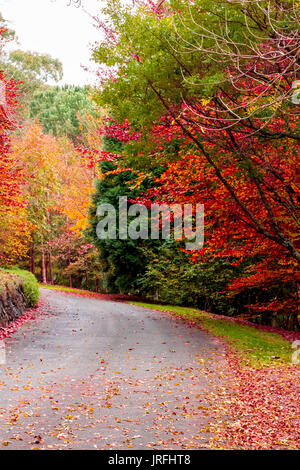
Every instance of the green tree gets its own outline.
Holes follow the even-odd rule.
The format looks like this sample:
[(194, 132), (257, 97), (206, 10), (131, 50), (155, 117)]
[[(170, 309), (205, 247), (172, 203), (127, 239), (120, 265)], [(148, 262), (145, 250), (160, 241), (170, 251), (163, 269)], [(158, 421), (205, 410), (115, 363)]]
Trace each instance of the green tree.
[(62, 87), (48, 87), (34, 93), (30, 105), (30, 118), (38, 120), (43, 127), (44, 132), (53, 134), (55, 136), (65, 136), (76, 142), (80, 141), (80, 135), (82, 131), (80, 124), (79, 114), (83, 115), (87, 112), (94, 113), (96, 106), (89, 97), (90, 91), (88, 87), (71, 86), (66, 85)]
[[(57, 82), (63, 78), (63, 67), (61, 62), (57, 59), (52, 58), (49, 54), (41, 54), (37, 52), (23, 51), (20, 49), (16, 49), (9, 52), (2, 52), (0, 58), (0, 70), (4, 70), (8, 78), (12, 78), (19, 82), (18, 89), (19, 97), (20, 101), (23, 106), (22, 113), (23, 117), (28, 117), (28, 107), (34, 92), (43, 88), (48, 80), (52, 80)], [(7, 29), (5, 35), (8, 39), (17, 40), (15, 31), (8, 28), (5, 20), (0, 12), (0, 24)]]
[(117, 226), (117, 235), (116, 239), (110, 239), (102, 240), (97, 237), (96, 230), (99, 219), (96, 214), (99, 204), (110, 203), (116, 210), (118, 220), (119, 213), (118, 209), (120, 196), (127, 196), (128, 200), (136, 198), (141, 190), (149, 187), (150, 180), (144, 182), (142, 188), (131, 189), (130, 184), (137, 176), (132, 172), (128, 171), (113, 174), (117, 167), (115, 163), (106, 161), (101, 163), (102, 178), (96, 181), (96, 190), (92, 198), (92, 204), (90, 210), (89, 227), (86, 233), (98, 250), (100, 259), (103, 264), (103, 270), (106, 274), (106, 283), (105, 288), (109, 289), (114, 292), (119, 292), (124, 293), (135, 292), (137, 288), (137, 278), (144, 272), (146, 265), (146, 261), (141, 252), (141, 247), (148, 242), (141, 240), (133, 240), (129, 239), (123, 240), (118, 239), (119, 230)]
[(146, 269), (140, 276), (137, 283), (143, 296), (150, 299), (176, 305), (190, 306), (197, 307), (204, 310), (225, 315), (232, 315), (237, 314), (242, 304), (242, 296), (234, 295), (229, 296), (225, 293), (229, 280), (239, 275), (243, 272), (244, 266), (232, 266), (230, 260), (224, 259), (217, 259), (197, 264), (190, 261), (190, 256), (185, 252), (179, 249), (181, 244), (170, 239), (153, 246), (146, 246), (141, 250), (146, 261)]
[[(296, 33), (296, 17), (299, 21), (299, 8), (292, 2), (271, 2), (273, 13), (268, 12), (268, 2), (254, 1), (246, 7), (243, 1), (230, 1), (196, 0), (190, 3), (183, 0), (168, 0), (158, 8), (153, 8), (153, 2), (148, 2), (148, 8), (138, 7), (133, 9), (119, 0), (108, 0), (103, 12), (107, 15), (106, 32), (110, 28), (108, 36), (94, 48), (93, 57), (96, 62), (111, 69), (112, 76), (103, 77), (101, 88), (94, 96), (100, 106), (108, 106), (115, 119), (119, 122), (128, 119), (134, 128), (143, 134), (143, 141), (152, 126), (164, 115), (168, 115), (181, 125), (186, 135), (193, 136), (194, 146), (201, 152), (205, 151), (204, 144), (212, 136), (210, 132), (203, 136), (203, 129), (224, 129), (230, 142), (230, 132), (255, 133), (262, 139), (280, 139), (288, 137), (299, 140), (299, 129), (293, 120), (287, 118), (287, 111), (293, 114), (295, 106), (290, 99), (294, 91), (292, 84), (299, 76), (299, 69), (296, 50), (288, 48)], [(216, 128), (214, 119), (208, 123), (206, 114), (201, 115), (202, 105), (209, 102), (217, 117)], [(266, 122), (274, 117), (283, 119), (284, 127), (281, 133), (272, 126), (266, 128)], [(210, 165), (217, 167), (217, 156), (204, 152)], [(248, 158), (245, 165), (250, 176), (254, 164)], [(145, 164), (145, 159), (139, 159), (134, 163), (138, 166)], [(187, 104), (191, 112), (180, 113)], [(287, 38), (282, 52), (283, 44), (281, 38)], [(271, 50), (275, 60), (270, 61)], [(260, 82), (262, 89), (255, 88)], [(289, 66), (284, 65), (284, 60), (288, 61)]]

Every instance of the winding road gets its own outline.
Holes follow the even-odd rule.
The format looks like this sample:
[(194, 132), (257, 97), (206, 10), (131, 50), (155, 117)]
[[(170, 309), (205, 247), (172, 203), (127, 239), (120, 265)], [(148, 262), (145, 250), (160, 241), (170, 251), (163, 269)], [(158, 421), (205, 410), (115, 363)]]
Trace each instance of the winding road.
[(220, 402), (226, 395), (229, 385), (224, 347), (218, 340), (204, 331), (173, 318), (167, 314), (124, 303), (80, 296), (53, 290), (41, 289), (41, 306), (37, 309), (36, 318), (25, 323), (6, 341), (6, 363), (0, 367), (0, 449), (182, 449), (209, 448), (214, 435), (214, 430), (225, 418), (220, 410)]

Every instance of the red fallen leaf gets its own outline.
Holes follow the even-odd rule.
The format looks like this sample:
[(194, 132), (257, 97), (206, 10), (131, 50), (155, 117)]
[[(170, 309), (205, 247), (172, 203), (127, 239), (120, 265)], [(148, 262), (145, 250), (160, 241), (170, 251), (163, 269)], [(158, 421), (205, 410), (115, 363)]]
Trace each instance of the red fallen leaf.
[(227, 423), (220, 431), (226, 443), (226, 448), (235, 448), (247, 450), (254, 450), (299, 449), (300, 424), (297, 418), (297, 406), (299, 394), (299, 369), (292, 366), (283, 366), (274, 368), (252, 369), (240, 366), (238, 359), (235, 355), (228, 351), (227, 355), (230, 367), (235, 374), (235, 392), (229, 402), (227, 411), (231, 417), (231, 422)]
[(49, 310), (49, 306), (45, 301), (40, 301), (38, 306), (28, 310), (24, 313), (18, 318), (14, 321), (9, 323), (9, 325), (4, 328), (0, 329), (0, 340), (2, 340), (9, 337), (19, 329), (23, 324), (36, 319), (38, 315), (46, 316)]
[(41, 444), (43, 441), (42, 437), (39, 435), (35, 436), (34, 437), (34, 442), (32, 443), (37, 444)]

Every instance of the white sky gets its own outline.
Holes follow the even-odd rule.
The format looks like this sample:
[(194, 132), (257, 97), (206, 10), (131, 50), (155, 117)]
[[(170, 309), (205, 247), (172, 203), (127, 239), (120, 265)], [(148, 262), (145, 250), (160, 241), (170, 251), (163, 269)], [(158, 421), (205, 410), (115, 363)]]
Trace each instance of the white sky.
[[(81, 65), (87, 66), (94, 70), (96, 66), (93, 62), (89, 62), (91, 57), (90, 44), (100, 39), (100, 32), (93, 27), (93, 20), (81, 8), (77, 8), (73, 5), (69, 6), (70, 0), (0, 0), (0, 11), (11, 29), (15, 30), (20, 44), (9, 46), (14, 49), (20, 48), (25, 51), (33, 51), (50, 54), (53, 58), (57, 58), (63, 63), (64, 77), (61, 83), (76, 84), (82, 85), (95, 83), (96, 79), (94, 75), (86, 72), (82, 69)], [(86, 11), (92, 14), (99, 13), (106, 0), (82, 0), (82, 4)]]

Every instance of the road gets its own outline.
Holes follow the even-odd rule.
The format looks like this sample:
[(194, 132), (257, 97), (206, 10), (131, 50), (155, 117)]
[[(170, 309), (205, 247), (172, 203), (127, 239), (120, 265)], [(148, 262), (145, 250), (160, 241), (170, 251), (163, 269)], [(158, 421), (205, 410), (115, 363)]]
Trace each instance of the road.
[(204, 331), (173, 318), (167, 314), (123, 303), (73, 295), (58, 291), (41, 289), (41, 305), (37, 310), (36, 318), (25, 323), (6, 341), (6, 364), (0, 366), (0, 446), (2, 450), (9, 449), (181, 449), (210, 448), (214, 438), (214, 426), (220, 426), (226, 416), (222, 416), (222, 403), (230, 387), (228, 379), (224, 347), (221, 342)]

